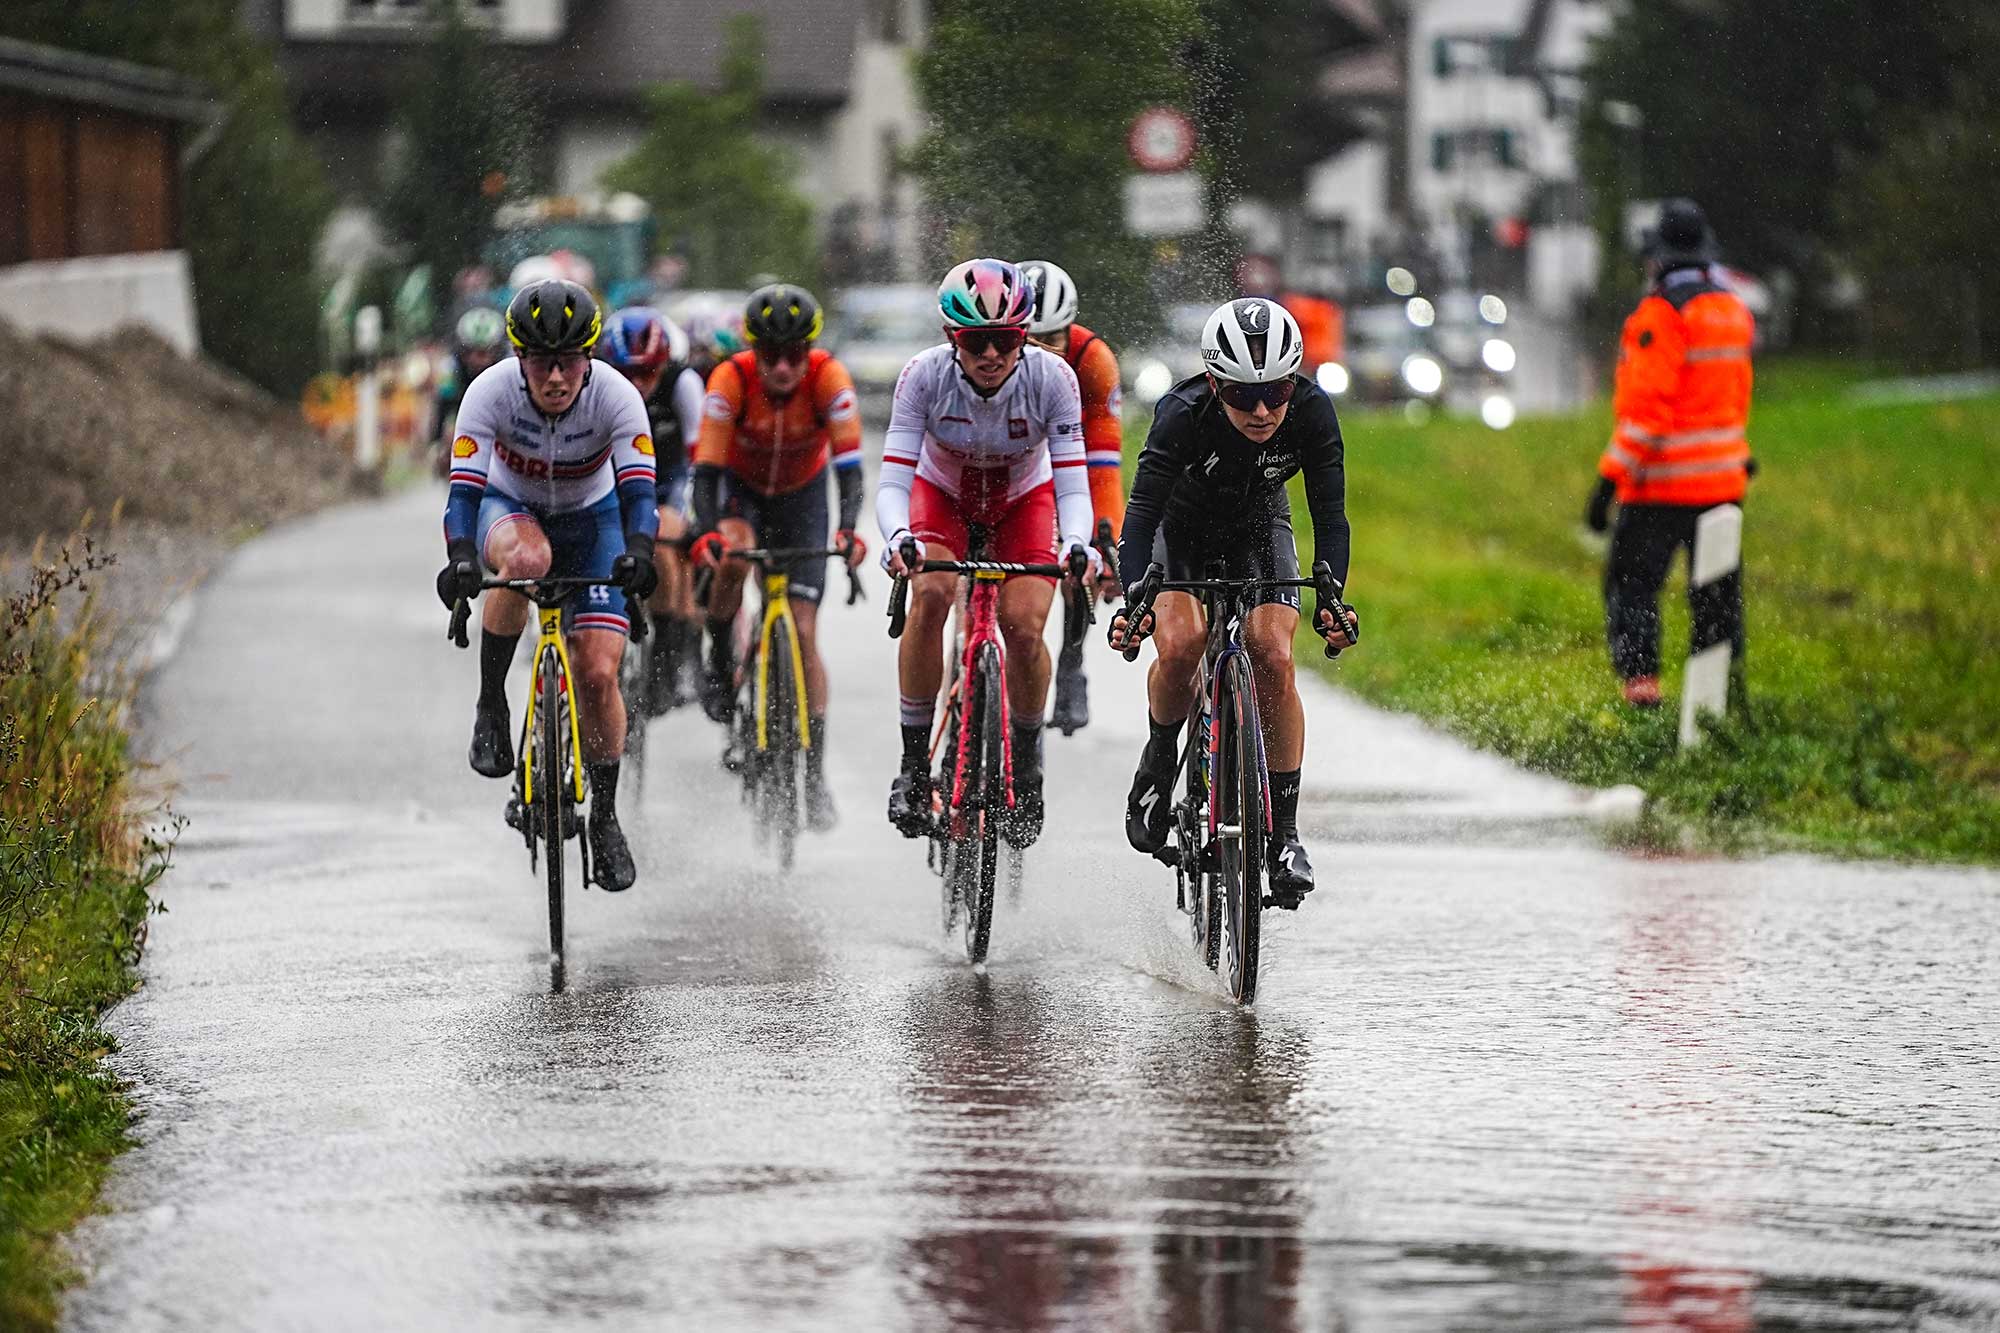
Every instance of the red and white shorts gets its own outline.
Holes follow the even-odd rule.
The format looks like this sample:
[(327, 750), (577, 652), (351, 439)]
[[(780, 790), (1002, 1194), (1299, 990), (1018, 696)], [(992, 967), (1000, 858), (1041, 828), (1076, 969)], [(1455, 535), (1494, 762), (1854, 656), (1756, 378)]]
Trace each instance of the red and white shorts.
[[(981, 524), (987, 531), (986, 559), (1012, 563), (1055, 563), (1056, 502), (1052, 480), (1039, 485)], [(971, 520), (955, 498), (920, 475), (913, 482), (909, 523), (913, 535), (926, 545), (939, 544), (961, 559), (968, 558)]]

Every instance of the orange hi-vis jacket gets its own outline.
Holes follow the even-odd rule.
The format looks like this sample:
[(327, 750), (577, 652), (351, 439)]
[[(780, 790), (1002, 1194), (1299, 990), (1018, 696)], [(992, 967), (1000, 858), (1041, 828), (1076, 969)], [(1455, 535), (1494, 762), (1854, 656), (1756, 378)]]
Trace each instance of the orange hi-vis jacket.
[(1743, 499), (1747, 486), (1750, 452), (1746, 434), (1751, 393), (1753, 317), (1740, 299), (1713, 281), (1703, 268), (1669, 271), (1624, 324), (1615, 384), (1613, 436), (1600, 461), (1599, 474), (1615, 484), (1618, 503), (1705, 506)]
[(1122, 528), (1124, 505), (1122, 482), (1122, 393), (1117, 359), (1105, 341), (1083, 326), (1072, 323), (1063, 355), (1077, 376), (1081, 397), (1087, 468), (1095, 519), (1109, 520), (1115, 541)]
[(858, 467), (862, 434), (855, 391), (849, 373), (826, 349), (813, 348), (798, 388), (782, 401), (774, 402), (766, 395), (753, 351), (740, 352), (715, 367), (710, 376), (693, 463), (723, 467), (760, 495), (778, 495), (797, 491), (821, 475), (830, 458), (837, 467)]

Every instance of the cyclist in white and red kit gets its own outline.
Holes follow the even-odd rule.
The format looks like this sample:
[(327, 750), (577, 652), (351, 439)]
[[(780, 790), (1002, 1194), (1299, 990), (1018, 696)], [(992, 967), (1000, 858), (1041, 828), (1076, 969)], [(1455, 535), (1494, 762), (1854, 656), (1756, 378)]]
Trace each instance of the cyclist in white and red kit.
[[(953, 267), (940, 286), (939, 300), (948, 342), (917, 354), (900, 373), (886, 439), (875, 507), (891, 574), (904, 574), (901, 544), (913, 538), (921, 559), (965, 559), (974, 526), (986, 532), (985, 559), (1044, 564), (1082, 549), (1095, 578), (1098, 561), (1087, 540), (1092, 520), (1078, 378), (1062, 357), (1026, 342), (1035, 293), (1014, 264), (978, 258)], [(934, 573), (915, 576), (898, 662), (903, 759), (889, 798), (889, 820), (908, 837), (920, 836), (927, 826), (931, 802), (928, 745), (944, 672), (943, 633), (956, 591), (957, 575)], [(999, 597), (999, 623), (1005, 644), (1016, 806), (1007, 834), (1015, 846), (1026, 846), (1039, 835), (1043, 815), (1041, 733), (1051, 667), (1042, 634), (1053, 599), (1053, 578), (1009, 578)]]

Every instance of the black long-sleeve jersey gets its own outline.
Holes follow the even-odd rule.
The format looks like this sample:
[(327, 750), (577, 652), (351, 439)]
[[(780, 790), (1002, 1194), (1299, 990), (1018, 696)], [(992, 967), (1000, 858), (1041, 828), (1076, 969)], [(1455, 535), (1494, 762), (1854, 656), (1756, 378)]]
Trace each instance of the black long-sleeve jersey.
[(1152, 558), (1155, 535), (1161, 524), (1224, 538), (1261, 529), (1273, 515), (1288, 514), (1287, 480), (1303, 471), (1316, 558), (1328, 561), (1336, 578), (1346, 583), (1351, 532), (1345, 511), (1344, 444), (1331, 397), (1304, 376), (1294, 376), (1297, 387), (1282, 424), (1267, 442), (1256, 444), (1235, 430), (1204, 374), (1184, 381), (1159, 400), (1127, 502), (1119, 553), (1120, 575), (1128, 589), (1142, 579)]

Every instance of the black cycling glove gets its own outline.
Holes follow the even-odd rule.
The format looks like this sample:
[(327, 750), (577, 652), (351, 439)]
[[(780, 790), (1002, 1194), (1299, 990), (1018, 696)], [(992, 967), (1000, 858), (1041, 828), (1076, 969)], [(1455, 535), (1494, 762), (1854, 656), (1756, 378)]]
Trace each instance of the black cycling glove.
[(436, 589), (439, 597), (447, 608), (454, 608), (459, 600), (475, 598), (481, 590), (481, 574), (475, 542), (460, 538), (447, 543), (447, 563), (437, 576)]
[(614, 560), (610, 576), (619, 583), (631, 601), (643, 604), (658, 587), (658, 574), (653, 562), (654, 538), (642, 533), (629, 533), (627, 537), (627, 550)]
[(1591, 532), (1602, 533), (1608, 529), (1610, 508), (1615, 492), (1615, 485), (1609, 478), (1601, 478), (1593, 491), (1587, 506), (1585, 521)]

